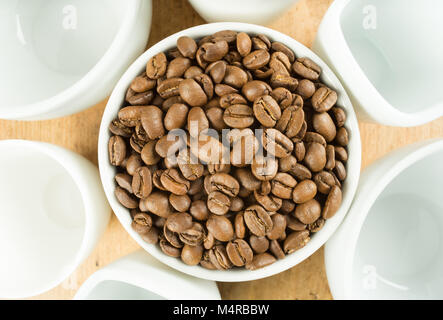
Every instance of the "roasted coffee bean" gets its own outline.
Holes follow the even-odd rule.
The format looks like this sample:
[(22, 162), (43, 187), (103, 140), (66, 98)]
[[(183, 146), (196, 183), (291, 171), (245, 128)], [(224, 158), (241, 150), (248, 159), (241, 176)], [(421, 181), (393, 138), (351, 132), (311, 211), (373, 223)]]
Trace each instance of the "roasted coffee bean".
[(305, 157), (304, 162), (307, 166), (312, 172), (317, 172), (321, 171), (325, 167), (326, 161), (326, 150), (324, 146), (318, 143), (314, 142), (309, 144), (308, 144)]
[(204, 268), (210, 270), (216, 270), (216, 267), (210, 261), (209, 255), (209, 251), (207, 250), (203, 252), (202, 260), (200, 261), (200, 265)]
[(122, 164), (125, 159), (126, 155), (126, 144), (122, 137), (120, 136), (112, 136), (109, 140), (108, 147), (109, 159), (111, 164), (115, 166), (118, 166)]
[(346, 114), (344, 110), (342, 108), (338, 107), (334, 107), (330, 110), (331, 112), (336, 126), (338, 127), (342, 127), (345, 125), (346, 119)]
[(225, 95), (236, 93), (238, 93), (238, 90), (235, 88), (226, 84), (223, 84), (219, 83), (221, 84), (216, 84), (214, 88), (214, 92), (220, 97), (224, 96)]
[(250, 263), (246, 264), (245, 268), (249, 270), (256, 270), (270, 265), (276, 262), (276, 258), (270, 254), (268, 253), (263, 253), (261, 254), (255, 255)]
[(276, 73), (274, 72), (271, 77), (270, 81), (271, 87), (275, 89), (275, 88), (282, 87), (287, 89), (293, 92), (297, 89), (298, 85), (298, 81), (296, 78), (280, 73)]
[(242, 239), (245, 237), (246, 233), (246, 228), (244, 220), (244, 212), (241, 212), (236, 215), (234, 220), (235, 236), (240, 239)]
[(147, 167), (139, 167), (135, 172), (132, 181), (132, 188), (134, 195), (135, 195), (139, 198), (144, 199), (149, 196), (149, 195), (152, 191), (153, 186), (152, 185), (152, 175), (151, 170)]
[(312, 97), (316, 90), (315, 85), (313, 82), (307, 79), (304, 79), (300, 80), (296, 90), (296, 93), (300, 95), (303, 99), (308, 99)]
[(330, 145), (327, 145), (326, 150), (326, 156), (327, 160), (325, 165), (325, 169), (328, 170), (332, 170), (335, 166), (335, 150), (334, 146)]
[(237, 50), (241, 56), (245, 57), (246, 56), (251, 52), (252, 43), (251, 39), (248, 34), (244, 32), (241, 32), (237, 34), (236, 42)]
[(218, 84), (222, 82), (225, 76), (227, 67), (227, 63), (224, 61), (220, 60), (209, 64), (205, 71), (206, 73), (210, 75), (212, 79), (215, 84)]
[(230, 260), (235, 266), (240, 267), (246, 264), (251, 262), (253, 258), (253, 253), (248, 243), (244, 240), (240, 239), (237, 239), (228, 243), (226, 247), (226, 251)]
[(273, 226), (271, 230), (266, 235), (268, 239), (272, 240), (276, 240), (280, 238), (285, 231), (287, 223), (286, 218), (285, 216), (277, 213), (271, 216), (271, 218), (273, 222)]
[(295, 59), (295, 55), (293, 51), (287, 47), (287, 46), (280, 42), (272, 42), (271, 48), (275, 51), (284, 53), (288, 58), (291, 63), (293, 63)]
[(160, 160), (161, 159), (160, 157), (155, 150), (157, 142), (156, 140), (152, 140), (144, 145), (142, 150), (141, 151), (140, 156), (141, 154), (141, 158), (146, 165), (153, 165), (157, 164)]
[(189, 210), (191, 204), (191, 200), (189, 196), (187, 195), (176, 195), (172, 193), (169, 196), (169, 201), (172, 207), (179, 212), (185, 212)]
[(136, 214), (135, 214), (131, 225), (132, 229), (138, 233), (141, 234), (149, 232), (152, 227), (153, 224), (151, 216), (145, 213), (138, 213)]
[(131, 83), (130, 87), (134, 92), (139, 93), (145, 92), (154, 88), (156, 84), (156, 81), (154, 80), (149, 79), (145, 76), (137, 76)]
[(180, 103), (176, 103), (171, 106), (168, 110), (164, 118), (164, 126), (167, 130), (172, 131), (170, 130), (182, 128), (185, 126), (187, 119), (189, 109), (188, 108), (185, 104)]
[(266, 95), (259, 97), (254, 101), (253, 108), (254, 114), (256, 118), (263, 126), (268, 127), (274, 127), (277, 122), (281, 116), (281, 110), (277, 102), (269, 95)]
[(254, 49), (256, 49), (269, 50), (271, 47), (271, 42), (268, 37), (262, 34), (260, 34), (258, 35), (253, 37), (252, 40)]
[(292, 193), (292, 197), (293, 201), (297, 204), (301, 204), (306, 202), (314, 198), (317, 193), (317, 187), (315, 183), (311, 180), (303, 180), (295, 186)]
[(192, 222), (192, 216), (187, 213), (181, 212), (179, 213), (175, 213), (168, 216), (165, 225), (170, 231), (178, 233), (184, 232), (186, 230), (192, 227), (193, 223)]
[(251, 169), (252, 173), (257, 179), (262, 181), (271, 180), (276, 176), (278, 169), (278, 163), (276, 159), (272, 157), (266, 158), (262, 156), (256, 156), (253, 161), (251, 165)]
[(243, 65), (248, 69), (253, 70), (258, 69), (264, 66), (268, 63), (270, 59), (270, 55), (268, 51), (261, 49), (252, 52), (247, 55), (243, 58)]
[(234, 236), (234, 230), (232, 224), (230, 220), (224, 216), (215, 215), (211, 215), (207, 221), (206, 224), (209, 233), (214, 236), (215, 239), (223, 242), (230, 241)]
[(313, 181), (315, 182), (318, 191), (323, 194), (328, 194), (333, 186), (336, 184), (333, 176), (330, 172), (326, 171), (322, 171), (314, 175)]
[(129, 138), (132, 134), (133, 132), (131, 128), (126, 126), (122, 123), (121, 123), (119, 119), (115, 119), (110, 123), (109, 127), (109, 131), (115, 135), (124, 137), (125, 138)]
[(153, 227), (151, 227), (151, 228), (148, 232), (141, 234), (140, 233), (140, 237), (142, 238), (142, 240), (150, 244), (157, 244), (159, 240), (159, 237), (160, 233), (157, 228)]
[(204, 221), (208, 219), (209, 215), (209, 211), (206, 203), (207, 202), (202, 200), (192, 201), (189, 211), (193, 218), (199, 221)]
[(314, 114), (312, 120), (313, 126), (316, 132), (320, 134), (325, 138), (326, 142), (331, 142), (336, 136), (337, 130), (336, 132), (336, 127), (332, 119), (328, 113), (324, 112), (320, 113), (318, 113)]
[(282, 204), (282, 206), (279, 211), (280, 212), (285, 215), (290, 213), (294, 211), (295, 207), (295, 203), (291, 200), (283, 199)]
[(334, 216), (340, 207), (342, 200), (342, 193), (340, 188), (336, 185), (334, 185), (329, 193), (322, 212), (322, 217), (325, 219), (329, 219)]
[(308, 230), (304, 230), (302, 231), (296, 231), (292, 233), (288, 236), (284, 242), (283, 248), (285, 253), (288, 254), (292, 253), (302, 248), (308, 243), (310, 239)]
[(208, 62), (212, 62), (220, 60), (228, 53), (229, 49), (228, 44), (226, 41), (223, 40), (212, 43), (210, 42), (204, 43), (201, 47), (203, 50), (202, 58), (206, 61)]
[(197, 246), (203, 243), (204, 240), (206, 236), (204, 227), (199, 223), (193, 223), (191, 228), (188, 229), (178, 234), (181, 241), (185, 244), (193, 246)]
[(174, 212), (169, 202), (169, 198), (167, 192), (158, 191), (154, 191), (145, 199), (141, 200), (141, 201), (148, 211), (158, 216), (166, 218)]
[(154, 97), (154, 92), (150, 90), (145, 92), (144, 92), (132, 95), (132, 96), (127, 99), (128, 103), (133, 106), (144, 106), (150, 104)]
[(272, 187), (271, 192), (276, 196), (282, 199), (291, 199), (292, 197), (292, 192), (293, 188), (297, 185), (297, 181), (290, 175), (286, 173), (279, 172), (274, 178), (271, 182)]
[(194, 39), (191, 38), (187, 36), (181, 36), (177, 41), (177, 48), (181, 54), (185, 57), (193, 59), (195, 56), (197, 49), (197, 45)]
[(326, 149), (327, 143), (324, 137), (318, 133), (314, 132), (306, 132), (305, 137), (304, 135), (303, 142), (307, 145), (309, 145), (311, 143), (318, 143), (325, 147)]
[(231, 204), (229, 210), (229, 211), (238, 212), (242, 210), (244, 206), (244, 201), (239, 197), (235, 197), (231, 199)]
[(185, 244), (181, 252), (181, 258), (184, 263), (191, 266), (198, 265), (201, 260), (203, 253), (203, 247), (199, 245), (197, 246), (191, 246), (187, 244)]
[(312, 223), (320, 217), (321, 213), (321, 207), (320, 203), (316, 200), (315, 199), (311, 199), (306, 202), (303, 203), (298, 205), (294, 213), (296, 218), (300, 220), (303, 224), (308, 224)]
[(325, 223), (325, 219), (321, 218), (320, 218), (315, 221), (315, 222), (308, 225), (308, 230), (313, 233), (320, 231), (323, 227)]
[(219, 270), (226, 270), (232, 268), (232, 263), (228, 257), (228, 255), (225, 246), (221, 245), (216, 245), (210, 250), (209, 251), (209, 258), (212, 264)]
[(120, 203), (125, 207), (129, 209), (134, 209), (138, 207), (138, 201), (132, 196), (124, 189), (118, 186), (117, 185), (114, 192), (115, 196)]
[(304, 120), (304, 113), (302, 108), (296, 108), (295, 106), (291, 106), (284, 109), (280, 119), (276, 122), (276, 128), (283, 133), (289, 138), (295, 137), (300, 131), (302, 127)]
[(314, 81), (318, 80), (319, 77), (321, 72), (321, 68), (314, 62), (311, 59), (307, 58), (298, 58), (294, 63), (292, 67), (293, 71), (300, 76), (307, 79)]
[(258, 237), (254, 235), (251, 235), (250, 239), (249, 237), (249, 242), (250, 246), (255, 253), (258, 254), (263, 253), (267, 251), (269, 247), (269, 240), (265, 237)]
[(348, 145), (349, 141), (348, 133), (345, 127), (340, 127), (342, 128), (339, 128), (336, 135), (335, 140), (340, 146), (345, 147)]
[(115, 177), (116, 182), (120, 187), (124, 189), (129, 193), (133, 193), (132, 186), (132, 176), (128, 175), (130, 174), (122, 173), (118, 173)]
[(281, 207), (282, 203), (282, 199), (279, 198), (270, 194), (260, 194), (256, 189), (254, 192), (254, 196), (256, 200), (263, 208), (269, 212), (271, 212), (278, 211)]
[(184, 76), (185, 79), (191, 79), (198, 75), (203, 73), (203, 71), (200, 67), (196, 66), (191, 66), (185, 71)]
[(203, 109), (199, 107), (192, 107), (188, 114), (187, 123), (187, 124), (190, 135), (196, 137), (203, 131), (208, 129), (209, 127), (209, 122)]
[(268, 95), (272, 94), (271, 93), (272, 89), (269, 84), (263, 81), (257, 80), (253, 80), (248, 82), (243, 86), (242, 91), (243, 96), (248, 100), (248, 101), (253, 102), (260, 97)]
[(231, 205), (231, 202), (228, 196), (227, 196), (223, 193), (218, 191), (214, 191), (208, 194), (207, 206), (210, 212), (217, 215), (223, 215), (227, 213), (228, 212)]
[(169, 79), (159, 80), (158, 79), (157, 92), (163, 99), (168, 99), (170, 98), (179, 96), (179, 89), (180, 83), (184, 80), (181, 78), (167, 78)]
[(142, 113), (144, 112), (145, 108), (144, 106), (129, 106), (121, 109), (118, 113), (118, 118), (120, 122), (124, 125), (128, 127), (134, 127), (139, 123), (140, 123)]
[(302, 231), (306, 229), (307, 227), (307, 225), (300, 222), (297, 218), (292, 215), (286, 215), (287, 228), (290, 230), (295, 231)]
[(181, 253), (181, 249), (175, 247), (164, 238), (161, 238), (159, 242), (159, 245), (163, 253), (171, 257), (180, 257)]
[(208, 182), (207, 190), (208, 194), (214, 191), (219, 191), (231, 197), (237, 196), (240, 187), (238, 181), (232, 176), (228, 174), (224, 173), (217, 173), (210, 176)]
[(272, 240), (271, 242), (270, 240), (269, 250), (277, 259), (281, 259), (285, 258), (285, 254), (277, 240)]
[(311, 99), (313, 109), (317, 112), (326, 112), (330, 110), (335, 104), (337, 101), (337, 93), (329, 88), (324, 86), (325, 87), (320, 87), (314, 94)]
[(218, 131), (222, 131), (222, 130), (227, 128), (227, 126), (224, 120), (224, 111), (222, 108), (218, 107), (211, 107), (213, 108), (209, 108), (206, 112), (206, 115), (209, 121), (210, 127), (211, 127)]
[(230, 93), (232, 94), (227, 94), (220, 97), (220, 106), (225, 109), (232, 105), (239, 104), (247, 104), (247, 102), (245, 98), (241, 95), (237, 93)]
[(269, 153), (276, 156), (278, 158), (283, 158), (288, 156), (292, 153), (294, 145), (292, 141), (280, 131), (272, 128), (268, 128), (263, 131), (262, 142), (264, 149)]
[(165, 189), (177, 195), (185, 195), (188, 191), (190, 187), (190, 182), (184, 178), (182, 174), (177, 169), (171, 168), (173, 169), (168, 169), (163, 172), (160, 178), (162, 184)]
[(179, 92), (182, 99), (188, 104), (193, 107), (200, 107), (206, 104), (208, 100), (207, 96), (202, 87), (193, 79), (186, 79), (181, 81), (179, 85)]
[(346, 178), (347, 174), (346, 169), (344, 165), (341, 161), (336, 161), (336, 165), (334, 169), (334, 172), (336, 176), (340, 181), (344, 181)]
[(293, 152), (297, 161), (302, 162), (304, 158), (306, 153), (306, 150), (304, 142), (301, 141), (299, 142), (294, 143), (294, 152)]
[(255, 190), (259, 188), (261, 184), (261, 181), (254, 176), (251, 171), (247, 169), (240, 168), (235, 171), (235, 176), (240, 183), (242, 187), (243, 187), (247, 190), (251, 191)]
[(223, 82), (226, 84), (239, 89), (241, 88), (247, 83), (248, 79), (247, 73), (242, 69), (236, 66), (228, 65), (226, 68), (225, 76), (224, 77)]
[(179, 78), (183, 76), (185, 72), (191, 65), (191, 60), (187, 58), (182, 57), (178, 57), (169, 62), (166, 73), (166, 78)]
[(251, 233), (257, 236), (265, 236), (273, 227), (273, 223), (271, 218), (269, 214), (260, 205), (254, 205), (247, 208), (244, 212), (244, 221)]
[(146, 66), (146, 75), (151, 79), (158, 79), (162, 77), (165, 74), (167, 66), (167, 59), (165, 54), (163, 53), (158, 53), (158, 54), (151, 58), (149, 60)]
[(253, 109), (246, 105), (239, 104), (235, 104), (230, 106), (224, 111), (223, 118), (225, 124), (233, 128), (246, 128), (251, 126), (254, 122), (254, 116)]

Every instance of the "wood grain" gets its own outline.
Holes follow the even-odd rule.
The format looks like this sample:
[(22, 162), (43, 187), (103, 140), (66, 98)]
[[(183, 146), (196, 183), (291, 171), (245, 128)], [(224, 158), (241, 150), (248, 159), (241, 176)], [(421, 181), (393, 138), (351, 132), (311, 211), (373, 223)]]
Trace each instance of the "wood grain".
[[(99, 125), (107, 101), (103, 101), (89, 109), (71, 116), (54, 120), (29, 122), (0, 120), (0, 139), (23, 139), (43, 141), (62, 146), (79, 153), (97, 164), (97, 145)], [(331, 295), (328, 286), (325, 272), (322, 248), (302, 263), (283, 273), (265, 279), (240, 283), (218, 283), (223, 299), (330, 299)], [(114, 215), (106, 232), (97, 247), (87, 260), (65, 281), (54, 289), (32, 299), (71, 299), (79, 287), (93, 272), (113, 261), (137, 249), (138, 245), (128, 236)], [(361, 137), (363, 148), (362, 159), (364, 167), (393, 149), (418, 141), (430, 138), (443, 137), (443, 118), (423, 126), (412, 128), (393, 128), (372, 124), (360, 123)], [(302, 0), (269, 26), (294, 38), (307, 46), (311, 46), (321, 19), (333, 0)], [(153, 20), (148, 47), (169, 35), (186, 28), (205, 23), (203, 19), (195, 12), (186, 0), (153, 0)]]

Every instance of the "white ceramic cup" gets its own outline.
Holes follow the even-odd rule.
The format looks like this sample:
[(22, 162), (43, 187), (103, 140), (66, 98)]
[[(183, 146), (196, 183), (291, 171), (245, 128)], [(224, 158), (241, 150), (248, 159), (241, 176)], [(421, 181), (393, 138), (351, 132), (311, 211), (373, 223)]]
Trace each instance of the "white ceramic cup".
[(208, 22), (221, 22), (228, 21), (261, 24), (265, 24), (274, 20), (292, 6), (300, 0), (275, 0), (271, 1), (267, 0), (210, 0), (189, 0), (189, 1), (196, 11)]
[(176, 299), (183, 300), (221, 300), (220, 295), (216, 283), (212, 281), (197, 279), (188, 275), (184, 275), (156, 260), (143, 250), (139, 250), (112, 263), (96, 272), (89, 278), (85, 281), (78, 291), (74, 299), (79, 300), (170, 300)]
[(339, 299), (443, 299), (443, 294), (443, 139), (423, 142), (400, 149), (371, 164), (362, 174), (356, 196), (346, 218), (337, 231), (326, 244), (325, 259), (328, 280), (334, 298)]
[(332, 3), (319, 28), (313, 49), (322, 58), (335, 70), (349, 94), (359, 116), (363, 120), (388, 125), (406, 127), (420, 125), (443, 116), (443, 78), (441, 74), (443, 67), (443, 38), (441, 32), (443, 25), (441, 17), (443, 2), (439, 0), (351, 0), (337, 0)]
[(0, 146), (0, 298), (22, 298), (36, 295), (55, 287), (71, 274), (82, 261), (88, 257), (108, 224), (111, 210), (108, 204), (100, 182), (98, 170), (91, 162), (76, 153), (57, 146), (45, 143), (20, 140), (2, 140)]
[(1, 0), (0, 5), (0, 39), (2, 39), (2, 52), (0, 62), (0, 118), (7, 119), (38, 120), (64, 116), (80, 111), (97, 103), (107, 97), (120, 76), (139, 54), (144, 50), (150, 30), (151, 18), (151, 0), (32, 0)]
[[(122, 77), (116, 86), (109, 100), (102, 119), (100, 130), (98, 151), (100, 172), (104, 189), (113, 210), (120, 221), (129, 234), (147, 251), (156, 258), (174, 268), (188, 274), (205, 279), (220, 281), (244, 281), (258, 279), (276, 274), (292, 267), (304, 260), (321, 247), (332, 234), (341, 222), (347, 212), (355, 193), (359, 178), (361, 161), (361, 143), (357, 120), (348, 96), (338, 80), (326, 64), (307, 48), (295, 40), (281, 33), (265, 27), (250, 24), (236, 23), (214, 23), (194, 27), (169, 36), (153, 46), (135, 61)], [(224, 271), (208, 270), (198, 266), (190, 266), (185, 264), (179, 259), (166, 256), (157, 245), (151, 245), (143, 241), (141, 237), (131, 228), (131, 218), (128, 210), (121, 205), (114, 195), (115, 185), (114, 177), (116, 173), (116, 168), (110, 165), (108, 155), (108, 143), (110, 136), (108, 129), (110, 122), (116, 118), (118, 111), (123, 105), (126, 91), (132, 80), (144, 70), (148, 60), (157, 53), (166, 51), (176, 46), (176, 40), (181, 36), (186, 35), (196, 39), (227, 29), (242, 31), (253, 34), (264, 34), (274, 41), (279, 41), (285, 44), (290, 48), (300, 57), (309, 57), (323, 69), (321, 79), (324, 83), (338, 92), (338, 105), (344, 108), (347, 114), (346, 126), (350, 134), (350, 140), (348, 148), (349, 158), (347, 165), (348, 176), (343, 185), (343, 201), (341, 207), (333, 218), (329, 219), (321, 231), (315, 234), (305, 247), (265, 268), (253, 271), (239, 269)]]

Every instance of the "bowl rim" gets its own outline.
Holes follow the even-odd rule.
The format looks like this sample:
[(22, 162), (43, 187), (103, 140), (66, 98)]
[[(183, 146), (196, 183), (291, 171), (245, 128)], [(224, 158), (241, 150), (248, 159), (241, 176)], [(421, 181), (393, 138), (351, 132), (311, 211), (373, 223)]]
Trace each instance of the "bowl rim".
[(78, 189), (82, 199), (82, 205), (84, 209), (84, 217), (82, 237), (78, 244), (75, 254), (69, 264), (60, 265), (60, 276), (54, 278), (40, 287), (30, 290), (22, 290), (22, 294), (12, 295), (8, 295), (7, 292), (1, 292), (0, 296), (4, 298), (18, 298), (29, 297), (37, 295), (47, 291), (55, 287), (65, 280), (83, 261), (89, 253), (91, 247), (91, 243), (94, 243), (95, 234), (96, 230), (95, 225), (94, 213), (96, 209), (94, 202), (90, 193), (90, 180), (93, 179), (85, 170), (85, 164), (94, 167), (88, 160), (72, 151), (59, 146), (44, 142), (16, 139), (0, 140), (0, 147), (14, 146), (32, 150), (45, 155), (60, 165), (72, 180)]
[(121, 50), (125, 50), (126, 40), (130, 38), (131, 32), (138, 22), (136, 18), (144, 0), (132, 0), (126, 2), (126, 10), (125, 14), (121, 19), (120, 26), (116, 32), (111, 43), (101, 57), (90, 70), (86, 72), (83, 76), (68, 87), (52, 96), (36, 102), (10, 107), (5, 106), (0, 111), (0, 118), (7, 119), (25, 120), (40, 116), (44, 116), (48, 113), (62, 107), (93, 86), (94, 82), (98, 81), (106, 69), (112, 68), (115, 63), (115, 58)]
[[(429, 122), (443, 116), (443, 100), (427, 105), (422, 111), (405, 112), (398, 109), (387, 100), (379, 91), (367, 76), (360, 64), (355, 58), (345, 38), (341, 22), (342, 14), (352, 0), (336, 0), (331, 5), (323, 18), (318, 30), (314, 45), (315, 51), (321, 51), (323, 56), (330, 64), (348, 90), (350, 95), (356, 103), (355, 107), (362, 112), (358, 115), (370, 121), (391, 126), (410, 127), (421, 125)], [(334, 50), (325, 50), (328, 48), (334, 48)]]
[[(183, 30), (167, 37), (151, 47), (140, 56), (128, 69), (123, 75), (112, 92), (104, 112), (99, 133), (98, 150), (99, 169), (102, 182), (106, 195), (118, 219), (125, 229), (138, 244), (153, 256), (162, 262), (180, 271), (203, 279), (228, 282), (236, 282), (252, 280), (263, 278), (282, 272), (294, 266), (307, 258), (320, 248), (337, 228), (343, 219), (354, 197), (360, 173), (361, 161), (361, 143), (357, 119), (348, 95), (336, 76), (324, 62), (312, 51), (297, 41), (284, 34), (266, 27), (250, 24), (234, 22), (220, 22), (200, 25)], [(305, 247), (268, 266), (258, 270), (230, 270), (226, 271), (208, 270), (198, 266), (190, 266), (186, 265), (178, 259), (166, 256), (157, 246), (145, 243), (141, 238), (131, 227), (131, 220), (127, 209), (118, 203), (114, 195), (115, 186), (114, 182), (115, 168), (109, 164), (107, 147), (110, 134), (108, 130), (108, 125), (116, 116), (124, 100), (124, 96), (129, 85), (134, 78), (141, 73), (149, 58), (158, 53), (174, 47), (177, 39), (182, 35), (186, 35), (196, 39), (215, 32), (228, 29), (256, 34), (262, 33), (274, 40), (284, 43), (300, 56), (307, 56), (320, 65), (323, 71), (321, 79), (339, 92), (339, 103), (347, 112), (346, 126), (350, 133), (348, 169), (348, 177), (345, 182), (342, 206), (333, 218), (329, 219), (321, 231), (317, 233)]]
[(438, 152), (443, 152), (443, 138), (435, 138), (416, 143), (400, 148), (389, 153), (376, 161), (366, 168), (362, 173), (356, 194), (353, 202), (350, 208), (346, 219), (325, 246), (325, 264), (327, 276), (331, 291), (334, 299), (357, 299), (353, 295), (353, 269), (355, 253), (362, 228), (370, 211), (377, 200), (394, 179), (399, 176), (406, 170), (413, 165)]

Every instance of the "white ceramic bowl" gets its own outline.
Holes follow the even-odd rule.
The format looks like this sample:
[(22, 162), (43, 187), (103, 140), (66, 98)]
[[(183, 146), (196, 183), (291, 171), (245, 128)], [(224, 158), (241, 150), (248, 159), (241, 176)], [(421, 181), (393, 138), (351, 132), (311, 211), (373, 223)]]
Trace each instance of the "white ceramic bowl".
[[(308, 257), (321, 247), (336, 229), (344, 217), (353, 199), (359, 178), (361, 161), (361, 143), (357, 120), (348, 96), (338, 80), (326, 64), (307, 48), (295, 40), (281, 33), (265, 27), (250, 24), (236, 23), (212, 23), (191, 28), (170, 36), (153, 46), (135, 61), (120, 80), (111, 95), (104, 113), (100, 130), (98, 151), (100, 172), (106, 195), (116, 215), (124, 227), (137, 242), (152, 255), (161, 261), (176, 269), (201, 278), (220, 281), (244, 281), (262, 278), (281, 272), (294, 266)], [(110, 136), (108, 129), (109, 124), (116, 116), (123, 103), (126, 91), (133, 79), (144, 70), (149, 57), (174, 47), (178, 38), (184, 34), (196, 39), (226, 29), (247, 32), (253, 34), (264, 34), (274, 41), (279, 41), (285, 44), (290, 48), (300, 57), (309, 57), (323, 69), (321, 80), (330, 87), (336, 89), (339, 95), (338, 104), (346, 110), (347, 116), (346, 126), (350, 131), (349, 160), (347, 164), (348, 177), (343, 185), (343, 202), (341, 208), (332, 219), (328, 220), (323, 229), (314, 236), (307, 246), (267, 267), (255, 271), (243, 270), (235, 270), (221, 271), (207, 270), (199, 266), (187, 266), (179, 259), (169, 257), (162, 253), (158, 246), (145, 243), (141, 238), (131, 227), (131, 220), (128, 210), (121, 205), (114, 196), (116, 168), (109, 164), (107, 144)]]
[(151, 19), (151, 0), (129, 0), (125, 1), (115, 0), (61, 0), (57, 1), (35, 0), (31, 1), (15, 0), (2, 0), (0, 4), (0, 39), (2, 39), (2, 52), (0, 62), (0, 118), (9, 119), (37, 120), (64, 116), (80, 111), (97, 103), (107, 97), (120, 76), (139, 54), (144, 50), (150, 29)]
[(347, 217), (337, 231), (326, 244), (325, 255), (326, 269), (330, 287), (334, 298), (339, 299), (443, 299), (443, 183), (443, 139), (423, 142), (398, 150), (373, 163), (362, 173), (356, 196)]
[(399, 0), (337, 0), (332, 3), (319, 28), (313, 50), (328, 63), (341, 79), (351, 98), (359, 117), (364, 120), (388, 125), (405, 127), (423, 124), (443, 116), (443, 78), (441, 74), (443, 67), (443, 38), (438, 30), (443, 30), (443, 21), (440, 14), (443, 9), (443, 2), (438, 0), (413, 0), (409, 1)]
[(101, 185), (98, 170), (94, 165), (80, 155), (60, 147), (45, 143), (20, 140), (5, 140), (0, 143), (0, 298), (22, 298), (37, 295), (54, 287), (67, 278), (90, 253), (107, 226), (110, 215), (110, 209)]
[(174, 300), (220, 300), (220, 294), (215, 282), (206, 280), (199, 279), (180, 273), (156, 260), (143, 250), (139, 250), (118, 260), (94, 273), (92, 276), (85, 281), (78, 291), (74, 299), (79, 300)]
[(196, 11), (208, 22), (219, 22), (228, 21), (261, 24), (265, 24), (274, 20), (292, 6), (300, 0), (275, 0), (271, 1), (267, 0), (210, 0), (189, 0), (189, 1)]

